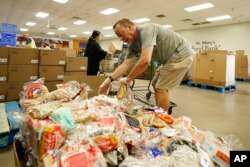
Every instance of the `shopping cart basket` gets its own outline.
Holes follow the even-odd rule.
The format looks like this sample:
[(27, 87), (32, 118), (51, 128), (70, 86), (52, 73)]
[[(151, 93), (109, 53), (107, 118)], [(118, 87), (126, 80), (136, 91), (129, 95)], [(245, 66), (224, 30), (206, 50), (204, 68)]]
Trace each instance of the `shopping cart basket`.
[[(132, 90), (134, 95), (134, 99), (147, 105), (151, 107), (152, 107), (156, 106), (155, 101), (155, 95), (151, 90), (151, 84), (154, 74), (154, 69), (157, 65), (156, 63), (152, 62), (151, 63), (150, 67), (149, 65), (150, 71), (149, 80), (144, 80), (149, 82), (147, 83), (149, 84), (145, 85), (136, 86), (135, 81), (134, 79), (131, 86), (131, 90)], [(168, 109), (168, 114), (172, 114), (173, 108), (178, 106), (173, 102), (170, 102), (169, 111)]]

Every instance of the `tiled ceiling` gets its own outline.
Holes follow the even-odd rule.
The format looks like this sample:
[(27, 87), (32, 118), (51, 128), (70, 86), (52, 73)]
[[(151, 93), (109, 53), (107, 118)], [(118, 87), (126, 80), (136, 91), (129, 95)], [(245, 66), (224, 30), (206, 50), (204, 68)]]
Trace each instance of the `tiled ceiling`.
[[(144, 17), (151, 19), (150, 22), (158, 23), (163, 25), (168, 24), (173, 25), (172, 29), (176, 31), (203, 27), (237, 23), (250, 21), (250, 0), (170, 0), (90, 0), (68, 0), (68, 2), (64, 4), (57, 3), (51, 0), (0, 0), (0, 22), (3, 23), (17, 24), (17, 34), (23, 34), (18, 30), (21, 28), (29, 28), (28, 32), (32, 35), (44, 37), (48, 37), (47, 32), (53, 32), (56, 34), (49, 36), (69, 39), (69, 35), (77, 35), (77, 38), (88, 38), (89, 35), (82, 34), (85, 31), (92, 31), (95, 29), (102, 31), (102, 35), (114, 34), (113, 30), (104, 30), (103, 27), (111, 26), (119, 19), (124, 17), (129, 18), (132, 20)], [(184, 8), (205, 3), (208, 2), (213, 3), (215, 7), (204, 10), (189, 13), (184, 10)], [(233, 17), (232, 19), (204, 24), (199, 24), (207, 21), (206, 18), (217, 16), (221, 16), (222, 15), (229, 15)], [(98, 12), (111, 7), (121, 10), (120, 12), (110, 15), (103, 15)], [(48, 17), (43, 19), (35, 17), (35, 15), (38, 11), (49, 13)], [(83, 20), (88, 22), (80, 26), (72, 23), (77, 20), (75, 17), (81, 18)], [(38, 24), (34, 27), (30, 27), (25, 24), (28, 22), (34, 22)], [(60, 27), (67, 27), (67, 31), (60, 31), (56, 29)], [(155, 17), (158, 15), (164, 15), (167, 17)]]

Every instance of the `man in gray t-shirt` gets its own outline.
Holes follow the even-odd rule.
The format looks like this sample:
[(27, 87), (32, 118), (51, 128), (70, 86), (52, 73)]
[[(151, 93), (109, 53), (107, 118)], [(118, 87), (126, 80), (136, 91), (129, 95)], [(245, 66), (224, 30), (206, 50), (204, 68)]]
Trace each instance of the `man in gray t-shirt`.
[(180, 83), (183, 77), (192, 64), (194, 52), (186, 39), (173, 31), (163, 27), (161, 25), (150, 23), (138, 26), (134, 25), (129, 19), (121, 19), (114, 24), (113, 28), (116, 34), (120, 39), (120, 40), (129, 44), (129, 50), (125, 60), (101, 85), (99, 91), (100, 94), (106, 94), (113, 80), (118, 78), (128, 71), (132, 65), (137, 54), (141, 56), (133, 69), (126, 78), (121, 78), (119, 82), (128, 84), (140, 74), (144, 72), (150, 64), (152, 60), (156, 61), (161, 64), (161, 65), (156, 72), (152, 84), (155, 92), (156, 104), (166, 110), (168, 110), (170, 102), (169, 97), (169, 90), (178, 86)]

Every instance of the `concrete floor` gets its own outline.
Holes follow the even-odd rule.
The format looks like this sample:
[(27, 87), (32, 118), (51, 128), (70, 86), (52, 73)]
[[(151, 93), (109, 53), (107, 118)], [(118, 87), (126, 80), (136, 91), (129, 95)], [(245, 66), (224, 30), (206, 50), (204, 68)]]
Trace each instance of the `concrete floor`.
[[(182, 116), (184, 115), (190, 117), (193, 125), (200, 129), (206, 129), (211, 131), (221, 137), (228, 135), (236, 135), (240, 140), (243, 145), (245, 150), (250, 150), (250, 120), (249, 122), (250, 114), (250, 83), (238, 82), (238, 90), (231, 92), (224, 93), (220, 93), (216, 91), (210, 90), (205, 90), (195, 87), (181, 86), (177, 89), (170, 92), (171, 100), (179, 106), (173, 109), (173, 116), (176, 117)], [(11, 146), (7, 148), (0, 149), (0, 161), (2, 165), (4, 164), (5, 167), (14, 167), (14, 158), (13, 149)], [(149, 82), (141, 80), (136, 80), (136, 85), (147, 85)]]

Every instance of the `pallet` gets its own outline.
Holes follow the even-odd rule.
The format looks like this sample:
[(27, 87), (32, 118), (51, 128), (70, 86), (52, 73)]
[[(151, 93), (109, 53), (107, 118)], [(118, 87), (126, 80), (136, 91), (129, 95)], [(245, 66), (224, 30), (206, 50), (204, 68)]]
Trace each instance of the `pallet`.
[(200, 84), (194, 83), (191, 81), (189, 81), (187, 85), (190, 87), (196, 87), (207, 90), (214, 90), (219, 92), (222, 93), (234, 91), (237, 89), (237, 85), (221, 86), (213, 86), (204, 84)]
[(246, 79), (236, 78), (236, 81), (246, 82), (250, 83), (250, 78), (248, 79)]

